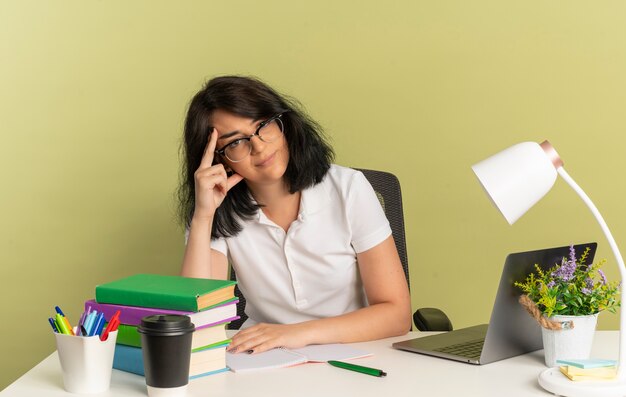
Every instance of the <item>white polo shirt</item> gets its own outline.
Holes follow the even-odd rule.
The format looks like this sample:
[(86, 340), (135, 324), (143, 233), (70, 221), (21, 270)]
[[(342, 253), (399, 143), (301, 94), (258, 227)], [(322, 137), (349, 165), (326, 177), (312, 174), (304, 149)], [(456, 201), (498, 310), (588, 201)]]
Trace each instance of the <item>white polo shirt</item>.
[(242, 222), (243, 230), (234, 237), (216, 239), (211, 242), (212, 248), (225, 254), (236, 271), (239, 287), (246, 298), (246, 313), (249, 318), (242, 327), (247, 327), (260, 322), (287, 324), (340, 315), (367, 306), (367, 301), (359, 274), (356, 255), (381, 243), (391, 234), (391, 230), (374, 190), (361, 172), (333, 164), (322, 182), (302, 191), (299, 215), (286, 232), (266, 217), (261, 209), (252, 220)]

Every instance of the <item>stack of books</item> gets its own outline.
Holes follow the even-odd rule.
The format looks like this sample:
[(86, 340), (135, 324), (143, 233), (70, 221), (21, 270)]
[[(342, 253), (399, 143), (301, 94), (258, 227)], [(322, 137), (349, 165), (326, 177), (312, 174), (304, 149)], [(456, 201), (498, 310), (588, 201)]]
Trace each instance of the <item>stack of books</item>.
[(225, 328), (226, 324), (239, 318), (236, 313), (237, 299), (234, 294), (235, 281), (191, 278), (150, 274), (138, 274), (96, 287), (96, 299), (85, 301), (85, 308), (102, 312), (106, 318), (110, 318), (116, 311), (120, 310), (118, 333), (113, 368), (144, 376), (143, 358), (141, 347), (141, 337), (137, 330), (143, 317), (160, 314), (175, 314), (189, 316), (195, 328), (192, 338), (192, 351), (190, 359), (190, 379), (227, 371), (225, 350), (230, 341), (227, 336)]
[(616, 360), (592, 359), (573, 359), (571, 360), (557, 360), (557, 364), (561, 365), (560, 370), (566, 377), (573, 381), (592, 380), (601, 380), (614, 379), (617, 374)]

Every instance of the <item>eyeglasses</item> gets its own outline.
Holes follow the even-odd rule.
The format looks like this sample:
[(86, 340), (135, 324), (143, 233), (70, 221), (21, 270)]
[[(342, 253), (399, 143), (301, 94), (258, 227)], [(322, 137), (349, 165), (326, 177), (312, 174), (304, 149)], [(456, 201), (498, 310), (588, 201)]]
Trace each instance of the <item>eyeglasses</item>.
[(284, 126), (281, 118), (284, 112), (275, 115), (259, 124), (253, 134), (246, 137), (238, 138), (222, 147), (221, 149), (215, 150), (216, 153), (225, 157), (232, 162), (238, 162), (243, 160), (250, 155), (252, 150), (251, 139), (256, 135), (262, 142), (270, 143), (281, 137), (284, 132)]

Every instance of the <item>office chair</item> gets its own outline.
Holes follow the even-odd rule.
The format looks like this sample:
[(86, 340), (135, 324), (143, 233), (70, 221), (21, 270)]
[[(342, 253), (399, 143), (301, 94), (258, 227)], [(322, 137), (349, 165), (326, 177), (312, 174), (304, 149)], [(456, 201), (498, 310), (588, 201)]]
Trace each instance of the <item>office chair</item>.
[[(409, 277), (409, 272), (406, 243), (401, 191), (399, 181), (395, 175), (387, 172), (354, 168), (363, 173), (372, 186), (377, 195), (392, 229), (392, 233), (407, 281), (410, 288)], [(435, 308), (419, 308), (412, 317), (416, 326), (420, 331), (452, 331), (452, 325), (445, 313)], [(235, 293), (239, 300), (237, 307), (237, 314), (241, 318), (229, 324), (228, 329), (239, 329), (247, 317), (245, 313), (245, 298), (236, 286)], [(231, 265), (230, 272), (230, 280), (236, 280), (236, 274)]]
[[(239, 301), (237, 304), (237, 314), (240, 318), (238, 320), (232, 321), (227, 325), (227, 329), (235, 330), (240, 329), (243, 324), (247, 319), (247, 315), (245, 313), (246, 300), (244, 296), (239, 289), (238, 284), (235, 287), (235, 295)], [(236, 281), (237, 280), (235, 271), (231, 265), (229, 265), (230, 275), (230, 280)]]

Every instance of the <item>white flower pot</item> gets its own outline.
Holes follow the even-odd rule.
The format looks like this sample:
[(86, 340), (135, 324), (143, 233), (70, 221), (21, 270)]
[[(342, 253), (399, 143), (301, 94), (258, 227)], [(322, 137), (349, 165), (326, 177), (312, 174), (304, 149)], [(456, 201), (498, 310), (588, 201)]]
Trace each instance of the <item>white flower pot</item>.
[(598, 313), (593, 315), (577, 316), (570, 316), (556, 315), (550, 318), (550, 320), (561, 322), (573, 321), (574, 325), (573, 329), (549, 330), (542, 327), (542, 332), (545, 360), (547, 367), (553, 367), (557, 366), (556, 361), (560, 359), (585, 359), (589, 358), (592, 346), (594, 333), (596, 328)]

